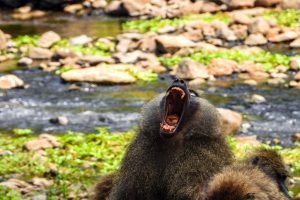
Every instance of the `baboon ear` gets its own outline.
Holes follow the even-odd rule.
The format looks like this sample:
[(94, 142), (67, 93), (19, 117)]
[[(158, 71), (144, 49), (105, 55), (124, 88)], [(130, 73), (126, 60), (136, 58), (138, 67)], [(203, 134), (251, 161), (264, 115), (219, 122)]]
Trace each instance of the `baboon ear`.
[(255, 200), (255, 193), (249, 193), (247, 194), (246, 194), (243, 200)]

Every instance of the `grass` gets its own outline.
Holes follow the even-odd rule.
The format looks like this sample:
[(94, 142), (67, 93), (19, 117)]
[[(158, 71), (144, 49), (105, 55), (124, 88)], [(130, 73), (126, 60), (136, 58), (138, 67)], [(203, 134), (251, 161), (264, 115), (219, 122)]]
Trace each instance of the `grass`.
[[(186, 57), (188, 57), (198, 62), (206, 65), (210, 63), (212, 59), (219, 58), (231, 60), (233, 60), (239, 63), (246, 61), (252, 61), (256, 63), (260, 63), (264, 65), (266, 71), (268, 71), (279, 65), (282, 65), (288, 67), (290, 61), (290, 57), (282, 54), (271, 53), (266, 51), (254, 52), (255, 53), (246, 52), (239, 50), (228, 50), (210, 51), (203, 50), (192, 53)], [(180, 63), (183, 58), (178, 56), (174, 56), (170, 57), (161, 57), (160, 60), (163, 65), (169, 68), (171, 68), (176, 65)]]
[(122, 24), (122, 28), (126, 31), (131, 30), (135, 30), (143, 33), (146, 32), (155, 32), (159, 30), (159, 29), (167, 26), (176, 27), (183, 25), (189, 22), (196, 21), (200, 20), (209, 23), (216, 20), (222, 21), (227, 24), (229, 24), (230, 20), (229, 16), (223, 13), (218, 13), (214, 14), (204, 13), (206, 14), (202, 14), (185, 16), (173, 19), (162, 19), (158, 17), (153, 19), (147, 20), (136, 20), (128, 21)]
[[(12, 155), (2, 155), (0, 161), (0, 180), (5, 181), (11, 176), (16, 176), (24, 180), (29, 180), (33, 177), (43, 177), (49, 180), (53, 180), (54, 184), (47, 188), (47, 199), (67, 199), (69, 195), (73, 193), (78, 197), (80, 194), (89, 192), (92, 186), (96, 181), (98, 177), (104, 174), (115, 171), (118, 167), (123, 156), (125, 150), (134, 134), (134, 130), (120, 134), (111, 134), (104, 128), (97, 128), (98, 133), (93, 133), (87, 134), (71, 132), (66, 134), (56, 135), (60, 145), (58, 148), (44, 150), (46, 159), (37, 156), (37, 152), (28, 151), (24, 149), (24, 144), (29, 141), (37, 137), (28, 129), (17, 129), (11, 134), (0, 133), (1, 138), (0, 143), (1, 149), (12, 151)], [(283, 148), (279, 146), (273, 147), (262, 145), (267, 148), (273, 148), (277, 150), (284, 156), (285, 160), (291, 167), (293, 174), (300, 176), (300, 144), (294, 148)], [(238, 159), (243, 157), (253, 148), (246, 145), (240, 147), (234, 138), (228, 138), (227, 140), (230, 146), (233, 150)], [(18, 191), (10, 189), (4, 187), (0, 187), (0, 200), (9, 199), (14, 199), (16, 200), (30, 198), (29, 196), (22, 196)], [(58, 167), (55, 173), (49, 171), (49, 164)]]
[(292, 9), (288, 9), (284, 10), (270, 10), (265, 12), (264, 15), (265, 18), (270, 19), (275, 18), (278, 24), (283, 26), (290, 27), (299, 27), (300, 23), (300, 10)]

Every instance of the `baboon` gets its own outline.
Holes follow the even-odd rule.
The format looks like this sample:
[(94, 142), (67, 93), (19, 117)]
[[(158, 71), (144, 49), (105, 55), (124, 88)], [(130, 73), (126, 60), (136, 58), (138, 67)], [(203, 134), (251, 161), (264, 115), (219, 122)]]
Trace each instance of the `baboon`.
[(285, 182), (288, 176), (288, 172), (282, 159), (281, 156), (274, 151), (264, 149), (260, 149), (255, 151), (250, 158), (242, 162), (225, 168), (210, 181), (206, 195), (207, 195), (206, 200), (291, 200)]
[(92, 199), (97, 200), (107, 200), (111, 191), (111, 190), (113, 187), (113, 185), (116, 175), (117, 174), (114, 173), (106, 175), (102, 177), (101, 178), (101, 179), (96, 185), (94, 189), (94, 193), (92, 197)]
[(181, 200), (194, 199), (202, 188), (214, 174), (218, 173), (223, 167), (229, 165), (232, 160), (232, 155), (230, 150), (225, 141), (221, 131), (221, 126), (218, 112), (209, 102), (201, 98), (194, 92), (189, 89), (184, 81), (176, 79), (166, 92), (148, 103), (143, 109), (138, 133), (129, 146), (115, 180), (112, 190), (108, 199), (115, 200), (124, 200), (128, 199), (133, 200)]

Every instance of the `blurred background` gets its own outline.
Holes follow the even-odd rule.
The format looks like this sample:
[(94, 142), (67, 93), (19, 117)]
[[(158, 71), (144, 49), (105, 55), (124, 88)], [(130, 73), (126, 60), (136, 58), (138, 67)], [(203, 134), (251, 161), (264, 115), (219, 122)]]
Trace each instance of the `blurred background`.
[(208, 99), (219, 109), (223, 122), (223, 129), (230, 145), (238, 158), (242, 158), (253, 147), (261, 146), (277, 149), (289, 165), (292, 175), (289, 185), (292, 196), (299, 199), (300, 185), (300, 28), (300, 1), (296, 0), (200, 0), (196, 1), (184, 0), (50, 0), (0, 0), (0, 199), (88, 199), (92, 186), (100, 176), (117, 169), (126, 147), (137, 129), (142, 106), (153, 97), (166, 90), (175, 77), (183, 79), (204, 98)]

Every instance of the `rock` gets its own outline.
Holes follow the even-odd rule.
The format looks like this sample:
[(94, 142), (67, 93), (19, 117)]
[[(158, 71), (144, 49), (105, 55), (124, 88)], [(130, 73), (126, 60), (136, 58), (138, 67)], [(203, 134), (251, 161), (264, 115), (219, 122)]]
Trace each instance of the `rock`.
[(248, 25), (248, 24), (252, 23), (252, 20), (248, 15), (238, 12), (232, 14), (232, 19), (233, 23), (236, 23)]
[(293, 42), (291, 42), (289, 46), (293, 48), (300, 48), (300, 38), (295, 39)]
[(197, 46), (196, 45), (195, 43), (183, 36), (164, 35), (160, 35), (162, 36), (157, 36), (155, 40), (156, 42), (156, 47), (159, 53), (173, 53), (177, 51), (182, 48), (193, 47)]
[(231, 8), (235, 8), (248, 7), (253, 7), (255, 3), (255, 0), (220, 0)]
[(267, 39), (271, 42), (275, 42), (273, 43), (288, 41), (296, 39), (299, 35), (297, 32), (293, 31), (286, 31), (286, 32), (276, 35), (272, 37), (270, 37)]
[(222, 123), (222, 131), (224, 135), (235, 135), (238, 131), (240, 128), (242, 124), (242, 116), (241, 114), (231, 110), (222, 108), (219, 108), (217, 109), (221, 115)]
[(292, 135), (292, 138), (293, 142), (300, 142), (300, 133), (296, 133)]
[(104, 0), (96, 0), (92, 2), (92, 7), (95, 9), (102, 9), (106, 7), (107, 6), (107, 2)]
[(230, 29), (229, 28), (226, 24), (222, 23), (220, 23), (217, 28), (217, 34), (219, 37), (228, 41), (233, 41), (237, 40), (237, 38), (234, 32)]
[(24, 85), (24, 84), (23, 80), (22, 80), (15, 75), (9, 74), (11, 75), (5, 75), (0, 77), (0, 89), (2, 89), (6, 90), (19, 87), (23, 87)]
[(4, 31), (3, 33), (1, 29), (0, 31), (0, 50), (5, 49), (7, 44), (7, 39), (5, 33), (4, 35)]
[(256, 86), (258, 84), (257, 81), (249, 79), (250, 80), (245, 80), (244, 83), (245, 84), (253, 86)]
[(61, 40), (61, 39), (60, 35), (59, 35), (53, 31), (49, 31), (41, 35), (41, 37), (40, 37), (38, 42), (38, 46), (44, 48), (49, 48), (56, 42), (60, 40)]
[(263, 45), (268, 43), (267, 39), (263, 36), (263, 34), (258, 33), (256, 34), (252, 34), (247, 37), (245, 41), (245, 44), (248, 45), (252, 46)]
[(172, 33), (176, 31), (176, 28), (172, 26), (166, 26), (164, 27), (163, 27), (159, 29), (158, 29), (157, 33), (160, 34), (165, 34)]
[(300, 1), (298, 0), (282, 0), (281, 7), (284, 9), (300, 9)]
[(237, 136), (236, 139), (238, 143), (238, 145), (242, 146), (245, 145), (256, 146), (260, 145), (260, 143), (257, 139), (257, 136), (255, 135), (251, 136)]
[(82, 4), (71, 4), (64, 7), (64, 12), (71, 13), (71, 14), (75, 14), (77, 12), (81, 10), (83, 10), (83, 8), (84, 8)]
[(53, 180), (48, 180), (44, 178), (34, 177), (30, 182), (34, 185), (40, 188), (45, 188), (50, 186), (53, 185), (54, 181), (53, 183)]
[(89, 43), (92, 42), (92, 38), (89, 37), (85, 35), (79, 35), (81, 36), (74, 37), (70, 39), (70, 43), (73, 45), (84, 45)]
[(32, 59), (49, 59), (53, 56), (53, 52), (51, 50), (43, 48), (37, 47), (33, 47), (29, 50), (28, 55), (28, 57)]
[(248, 35), (248, 26), (245, 25), (235, 24), (230, 27), (231, 29), (234, 33), (237, 38), (237, 40), (244, 40)]
[(256, 0), (256, 3), (255, 1), (256, 6), (269, 7), (276, 5), (281, 3), (281, 0)]
[(40, 10), (34, 10), (36, 11), (32, 11), (31, 14), (32, 18), (40, 18), (45, 16), (48, 14), (44, 11)]
[(292, 57), (290, 61), (290, 64), (289, 64), (292, 70), (300, 70), (300, 58), (296, 57)]
[(136, 16), (140, 15), (140, 12), (145, 8), (145, 4), (149, 3), (152, 1), (150, 0), (122, 0), (122, 5), (124, 8), (126, 13), (130, 16)]
[(266, 102), (265, 96), (264, 98), (263, 96), (256, 94), (254, 94), (252, 95), (250, 101), (251, 99), (251, 102), (259, 104), (262, 103)]
[(27, 194), (31, 193), (34, 189), (35, 188), (31, 185), (23, 181), (18, 179), (14, 179), (12, 178), (7, 181), (3, 182), (0, 183), (0, 186), (7, 187), (11, 189), (17, 190), (18, 191), (22, 193), (23, 194)]
[(45, 194), (39, 194), (32, 196), (32, 200), (47, 200), (47, 195)]
[(300, 89), (300, 82), (295, 81), (291, 81), (289, 84), (290, 87), (294, 87), (295, 88)]
[(106, 6), (105, 11), (106, 14), (116, 16), (126, 16), (128, 14), (125, 10), (123, 6), (123, 3), (122, 2), (118, 0), (113, 0), (115, 1), (112, 1)]
[(200, 86), (201, 85), (205, 83), (206, 83), (205, 79), (201, 78), (196, 78), (196, 79), (189, 81), (189, 86), (194, 87)]
[[(123, 65), (113, 65), (101, 66), (100, 64), (100, 66), (81, 69), (77, 69), (66, 72), (61, 75), (62, 78), (67, 81), (81, 81), (90, 82), (101, 83), (108, 84), (106, 83), (121, 84), (127, 84), (132, 83), (136, 81), (136, 79), (125, 70), (121, 70), (117, 68), (120, 66), (121, 68)], [(129, 69), (129, 65), (124, 68)]]
[(84, 62), (84, 63), (86, 62), (90, 64), (91, 65), (96, 65), (100, 63), (105, 63), (112, 64), (114, 63), (114, 59), (111, 57), (106, 56), (92, 55), (82, 55), (84, 56), (80, 56), (78, 62)]
[(15, 12), (20, 13), (27, 13), (31, 12), (32, 8), (33, 7), (26, 5), (28, 6), (23, 6), (18, 8), (18, 9), (15, 10)]
[(0, 149), (0, 156), (11, 155), (13, 154), (11, 151), (7, 150)]
[(49, 121), (52, 123), (61, 125), (65, 126), (68, 125), (69, 121), (67, 117), (62, 116), (58, 116), (60, 117), (50, 119)]
[(213, 59), (209, 65), (208, 64), (207, 69), (210, 75), (219, 76), (230, 75), (238, 68), (238, 64), (235, 61), (223, 59), (219, 58), (221, 59)]
[(249, 29), (250, 33), (254, 33), (252, 34), (259, 33), (264, 34), (268, 32), (270, 28), (270, 26), (268, 22), (263, 18), (259, 17), (259, 18), (254, 19), (252, 23), (249, 25)]
[(266, 82), (270, 85), (277, 86), (278, 85), (286, 83), (285, 82), (285, 80), (281, 78), (272, 78), (274, 79), (270, 79)]
[(176, 69), (175, 72), (176, 77), (183, 79), (189, 80), (199, 78), (208, 78), (209, 76), (208, 72), (205, 66), (190, 59), (186, 58), (182, 60), (182, 61)]
[(18, 65), (21, 66), (27, 67), (31, 65), (32, 65), (33, 61), (31, 58), (26, 57), (22, 57), (18, 62)]
[(295, 76), (295, 78), (293, 78), (297, 81), (300, 81), (300, 72), (298, 72)]
[(39, 137), (39, 138), (29, 141), (24, 145), (27, 150), (34, 151), (40, 150), (48, 148), (54, 148), (59, 146), (60, 145), (57, 141), (56, 137), (55, 137), (51, 135), (45, 134), (41, 134)]

